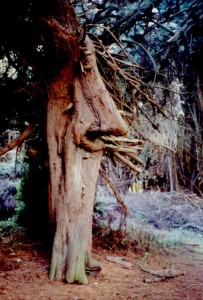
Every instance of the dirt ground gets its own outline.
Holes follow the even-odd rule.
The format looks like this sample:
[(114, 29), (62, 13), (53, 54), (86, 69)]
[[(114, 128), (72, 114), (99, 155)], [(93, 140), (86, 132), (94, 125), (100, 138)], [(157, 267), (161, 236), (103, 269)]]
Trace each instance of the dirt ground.
[[(139, 300), (143, 299), (158, 300), (203, 300), (203, 256), (193, 251), (175, 255), (164, 255), (152, 254), (143, 256), (129, 252), (115, 253), (102, 250), (95, 252), (95, 257), (102, 262), (102, 272), (96, 277), (89, 277), (89, 284), (85, 286), (77, 284), (67, 284), (62, 282), (52, 281), (48, 280), (49, 259), (46, 251), (42, 249), (40, 244), (28, 242), (20, 242), (9, 237), (1, 238), (0, 245), (0, 300), (7, 300), (15, 299), (20, 300), (49, 300), (47, 299), (56, 300), (87, 300), (106, 299), (110, 300), (117, 299), (135, 299)], [(150, 283), (145, 283), (143, 278), (152, 278), (156, 277), (143, 271), (137, 266), (137, 261), (146, 268), (151, 271), (157, 271), (161, 273), (167, 273), (168, 268), (173, 269), (174, 274), (184, 273), (184, 275), (158, 282)], [(106, 260), (106, 255), (117, 256), (121, 256), (127, 261), (133, 264), (132, 269), (127, 269), (115, 263)]]

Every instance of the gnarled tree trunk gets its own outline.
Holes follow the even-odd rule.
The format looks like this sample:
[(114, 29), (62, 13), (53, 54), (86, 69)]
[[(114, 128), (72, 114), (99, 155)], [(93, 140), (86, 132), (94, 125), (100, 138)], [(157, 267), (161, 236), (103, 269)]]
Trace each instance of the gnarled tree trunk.
[[(106, 89), (97, 68), (93, 44), (87, 36), (83, 43), (73, 29), (76, 25), (62, 28), (55, 20), (50, 20), (48, 25), (55, 30), (57, 41), (67, 48), (68, 57), (58, 73), (47, 86), (48, 95), (47, 118), (47, 136), (49, 155), (50, 178), (49, 191), (49, 199), (50, 217), (55, 233), (50, 273), (50, 278), (62, 279), (70, 283), (77, 281), (81, 283), (87, 283), (85, 268), (100, 268), (100, 264), (92, 258), (92, 219), (95, 190), (99, 168), (104, 146), (98, 137), (109, 134), (118, 135), (126, 134), (127, 130), (125, 125)], [(71, 11), (72, 15), (69, 21), (76, 22)]]

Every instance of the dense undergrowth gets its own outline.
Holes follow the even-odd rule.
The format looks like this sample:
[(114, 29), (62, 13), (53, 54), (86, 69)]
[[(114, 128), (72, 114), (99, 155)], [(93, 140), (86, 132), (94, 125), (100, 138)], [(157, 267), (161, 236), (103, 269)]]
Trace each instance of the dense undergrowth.
[(140, 251), (146, 253), (154, 252), (175, 253), (182, 247), (186, 250), (196, 249), (203, 252), (203, 200), (195, 195), (186, 193), (171, 193), (147, 192), (145, 193), (130, 193), (124, 197), (124, 203), (129, 212), (125, 214), (111, 194), (105, 197), (97, 197), (95, 205), (93, 231), (95, 244), (102, 248), (115, 251), (118, 250), (130, 249), (134, 251)]

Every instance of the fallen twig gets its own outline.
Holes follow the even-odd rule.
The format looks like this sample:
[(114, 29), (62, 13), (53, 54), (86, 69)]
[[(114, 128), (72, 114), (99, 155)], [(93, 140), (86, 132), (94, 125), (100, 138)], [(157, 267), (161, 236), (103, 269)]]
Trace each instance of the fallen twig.
[(152, 277), (154, 278), (150, 277), (144, 277), (143, 282), (148, 283), (154, 283), (164, 281), (166, 280), (166, 277)]
[(133, 265), (132, 263), (125, 260), (124, 258), (116, 256), (106, 256), (106, 260), (116, 263), (120, 265), (125, 268), (130, 269), (134, 266)]
[(144, 267), (139, 263), (137, 263), (138, 268), (139, 268), (143, 271), (155, 276), (167, 279), (174, 278), (176, 277), (185, 275), (184, 272), (180, 272), (176, 273), (170, 269), (169, 268), (168, 272), (162, 273), (162, 272), (150, 270)]
[(183, 245), (196, 247), (199, 246), (200, 246), (200, 244), (191, 242), (186, 242), (181, 244), (183, 244)]
[(192, 286), (196, 286), (196, 283), (192, 284), (190, 284), (184, 288), (186, 289), (190, 288)]

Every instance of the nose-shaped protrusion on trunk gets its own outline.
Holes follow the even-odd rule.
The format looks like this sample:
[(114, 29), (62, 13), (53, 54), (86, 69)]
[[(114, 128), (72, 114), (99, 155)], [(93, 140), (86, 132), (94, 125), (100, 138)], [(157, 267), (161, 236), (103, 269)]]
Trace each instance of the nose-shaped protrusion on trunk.
[(74, 103), (75, 107), (74, 135), (77, 144), (79, 144), (81, 139), (88, 134), (89, 138), (92, 134), (92, 138), (96, 138), (102, 135), (116, 135), (114, 136), (125, 135), (127, 132), (127, 127), (113, 101), (106, 90), (100, 86), (96, 86), (96, 82), (91, 86), (89, 80), (83, 78), (83, 83), (81, 86), (81, 80), (76, 78), (75, 85), (75, 99)]
[[(102, 82), (98, 87), (98, 82), (91, 84), (92, 79), (90, 77), (88, 81), (85, 77), (84, 79), (76, 79), (75, 84), (75, 99), (74, 103), (75, 109), (74, 134), (74, 137), (77, 144), (80, 144), (81, 139), (86, 135), (91, 138), (94, 139), (102, 135), (116, 135), (114, 136), (125, 135), (127, 132), (127, 127), (118, 110), (114, 104), (112, 100), (104, 86), (102, 88)], [(83, 81), (81, 84), (81, 80)]]
[(91, 138), (94, 139), (102, 135), (113, 135), (117, 136), (122, 135), (126, 135), (127, 131), (127, 127), (126, 125), (108, 92), (105, 86), (97, 67), (95, 55), (93, 46), (91, 41), (87, 39), (86, 45), (89, 53), (87, 62), (91, 67), (85, 74), (81, 72), (80, 76), (76, 77), (74, 84), (74, 110), (75, 114), (74, 127), (74, 135), (75, 141), (78, 145), (83, 138), (83, 137), (87, 135)]

